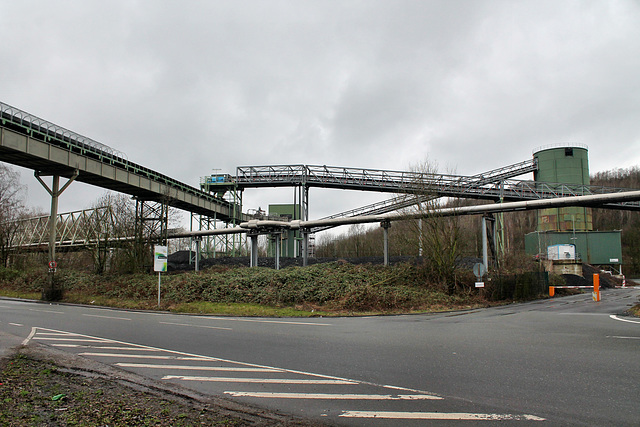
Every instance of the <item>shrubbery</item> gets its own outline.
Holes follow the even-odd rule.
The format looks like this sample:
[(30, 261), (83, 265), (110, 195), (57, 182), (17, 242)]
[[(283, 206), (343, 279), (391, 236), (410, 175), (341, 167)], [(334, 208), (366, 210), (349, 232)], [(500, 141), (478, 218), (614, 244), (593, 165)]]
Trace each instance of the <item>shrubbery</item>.
[[(487, 300), (526, 299), (537, 296), (546, 288), (536, 275), (522, 273), (510, 276), (501, 276), (487, 282), (487, 288), (479, 290), (474, 288), (475, 277), (469, 272), (461, 270), (456, 274), (455, 283), (432, 283), (428, 269), (424, 265), (407, 263), (388, 266), (364, 264), (356, 265), (338, 261), (304, 267), (291, 267), (281, 270), (259, 267), (255, 268), (237, 267), (215, 267), (202, 272), (187, 272), (162, 275), (162, 303), (166, 308), (184, 303), (203, 302), (230, 304), (236, 303), (255, 304), (276, 307), (303, 307), (342, 312), (405, 312), (413, 310), (439, 310), (484, 305)], [(76, 301), (90, 301), (94, 299), (114, 301), (138, 301), (137, 307), (153, 307), (157, 297), (157, 274), (141, 274), (99, 275), (77, 270), (60, 270), (56, 275), (56, 283), (63, 288), (68, 296)], [(23, 271), (0, 269), (0, 287), (13, 292), (40, 292), (47, 279), (47, 273), (41, 270)]]

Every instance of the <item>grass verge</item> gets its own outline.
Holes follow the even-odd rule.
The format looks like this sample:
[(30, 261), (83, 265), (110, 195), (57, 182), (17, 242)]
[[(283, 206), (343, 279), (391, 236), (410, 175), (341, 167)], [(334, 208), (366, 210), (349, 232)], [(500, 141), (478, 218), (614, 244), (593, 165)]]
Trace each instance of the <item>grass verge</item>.
[(22, 349), (10, 358), (0, 360), (0, 425), (12, 427), (55, 425), (60, 426), (193, 426), (197, 425), (218, 426), (235, 426), (258, 425), (267, 426), (284, 425), (297, 426), (308, 425), (300, 421), (290, 421), (261, 416), (257, 423), (254, 416), (220, 407), (212, 402), (202, 402), (161, 390), (123, 382), (97, 372), (75, 369), (66, 365), (62, 367), (51, 361), (30, 355), (28, 349)]

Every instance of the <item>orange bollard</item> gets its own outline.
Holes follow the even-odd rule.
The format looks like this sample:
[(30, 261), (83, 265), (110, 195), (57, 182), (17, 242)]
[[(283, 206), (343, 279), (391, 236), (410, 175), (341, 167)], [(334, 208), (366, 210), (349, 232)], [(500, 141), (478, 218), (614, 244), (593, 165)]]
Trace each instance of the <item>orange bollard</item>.
[(555, 293), (555, 287), (553, 286), (549, 286), (549, 295), (550, 297), (554, 297)]
[(592, 294), (593, 299), (596, 303), (600, 301), (600, 293), (599, 278), (599, 274), (595, 273), (593, 275), (593, 284), (594, 290)]

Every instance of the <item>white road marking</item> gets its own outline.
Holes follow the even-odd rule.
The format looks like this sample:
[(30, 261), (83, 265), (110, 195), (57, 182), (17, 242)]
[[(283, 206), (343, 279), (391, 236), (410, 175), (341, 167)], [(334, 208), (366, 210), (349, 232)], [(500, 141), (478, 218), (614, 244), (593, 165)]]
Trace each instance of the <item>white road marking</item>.
[(51, 346), (56, 347), (78, 348), (97, 349), (121, 350), (132, 351), (158, 352), (162, 350), (139, 348), (124, 347), (106, 346), (93, 346), (89, 345), (69, 344), (50, 344)]
[(168, 375), (161, 378), (164, 380), (169, 380), (174, 379), (188, 381), (226, 382), (243, 383), (254, 383), (263, 384), (267, 383), (274, 384), (308, 384), (325, 385), (329, 384), (333, 385), (337, 384), (346, 385), (357, 385), (358, 381), (338, 380), (329, 380), (289, 379), (263, 378), (236, 378), (193, 376), (178, 376)]
[(497, 414), (465, 413), (424, 412), (401, 412), (379, 411), (345, 411), (338, 417), (357, 418), (401, 419), (426, 420), (462, 420), (485, 421), (506, 421), (510, 420), (521, 421), (545, 421), (545, 419), (537, 416), (529, 415)]
[(636, 320), (623, 319), (618, 317), (615, 315), (610, 315), (609, 317), (615, 320), (631, 323), (640, 324), (640, 319), (636, 321)]
[(90, 342), (101, 343), (110, 342), (107, 340), (103, 340), (92, 338), (68, 338), (46, 337), (41, 337), (37, 336), (32, 339), (51, 341), (60, 341), (81, 342)]
[(636, 337), (620, 336), (607, 336), (607, 338), (624, 339), (640, 340), (640, 337)]
[(133, 363), (116, 363), (115, 366), (134, 368), (164, 369), (181, 370), (215, 371), (245, 372), (284, 372), (281, 370), (262, 368), (231, 367), (197, 366), (175, 365), (140, 364)]
[(37, 329), (36, 327), (32, 327), (29, 335), (22, 343), (23, 346), (26, 346), (29, 342), (35, 335), (37, 331)]
[(440, 400), (444, 398), (431, 395), (399, 395), (395, 396), (391, 395), (361, 394), (339, 394), (317, 393), (287, 393), (265, 392), (250, 392), (226, 391), (223, 393), (235, 397), (275, 398), (288, 399), (312, 399), (335, 400)]
[(82, 352), (84, 353), (79, 353), (79, 355), (86, 356), (108, 357), (131, 358), (144, 358), (151, 359), (174, 360), (187, 360), (204, 361), (208, 360), (200, 357), (187, 357), (165, 356), (145, 355), (133, 354), (107, 353)]
[(16, 326), (24, 326), (23, 324), (15, 323), (9, 323), (9, 325)]
[(47, 332), (39, 332), (38, 335), (43, 336), (41, 335), (52, 336), (64, 337), (75, 336), (80, 336), (77, 334), (67, 333)]
[[(226, 359), (207, 356), (148, 346), (126, 342), (106, 339), (87, 335), (83, 335), (68, 333), (71, 335), (80, 336), (97, 340), (102, 340), (109, 343), (126, 345), (141, 349), (157, 350), (163, 352), (187, 357), (179, 357), (147, 356), (147, 358), (152, 359), (158, 358), (163, 359), (184, 360), (218, 362), (258, 368), (268, 368), (292, 374), (311, 376), (318, 378), (322, 378), (345, 381), (350, 384), (353, 383), (407, 391), (412, 393), (429, 394), (434, 394), (423, 390), (412, 389), (387, 385), (381, 385), (376, 383), (365, 381), (353, 380), (340, 377), (303, 371), (280, 368), (257, 364), (242, 362)], [(24, 342), (25, 346), (38, 330), (54, 332), (66, 333), (68, 332), (44, 328), (37, 328), (33, 327), (30, 335)], [(106, 353), (104, 355), (108, 357), (117, 357), (117, 355)], [(136, 357), (132, 354), (127, 357)]]
[(29, 311), (42, 312), (46, 313), (61, 314), (65, 314), (64, 312), (49, 310), (31, 309), (30, 307)]
[(216, 320), (232, 321), (241, 322), (267, 323), (284, 324), (299, 325), (316, 326), (332, 326), (332, 324), (324, 323), (307, 322), (289, 321), (263, 320), (234, 318), (218, 317), (198, 316), (196, 317), (201, 319)]
[(229, 330), (233, 330), (232, 328), (224, 327), (209, 326), (203, 325), (194, 325), (177, 323), (169, 322), (158, 322), (161, 324), (171, 325), (182, 326), (192, 327), (207, 328), (212, 329)]
[(89, 314), (82, 314), (83, 316), (92, 317), (109, 319), (122, 320), (130, 321), (133, 319), (127, 318), (118, 317), (110, 316), (95, 315)]

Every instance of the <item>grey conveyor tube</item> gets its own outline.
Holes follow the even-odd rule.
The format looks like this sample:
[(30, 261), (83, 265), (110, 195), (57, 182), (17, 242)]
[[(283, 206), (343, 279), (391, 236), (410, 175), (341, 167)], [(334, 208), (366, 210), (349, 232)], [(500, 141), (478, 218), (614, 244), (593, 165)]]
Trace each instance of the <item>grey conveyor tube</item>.
[[(596, 207), (602, 204), (615, 202), (634, 201), (640, 200), (640, 190), (633, 191), (581, 196), (562, 197), (550, 199), (543, 199), (482, 205), (437, 209), (427, 212), (409, 214), (399, 213), (327, 219), (321, 220), (282, 222), (278, 224), (284, 228), (296, 229), (305, 228), (310, 228), (329, 225), (334, 226), (385, 221), (393, 221), (422, 218), (432, 216), (442, 216), (471, 215), (489, 213), (505, 212), (574, 206)], [(258, 228), (262, 225), (260, 221), (256, 221), (251, 224), (252, 228)], [(242, 223), (240, 227), (248, 227), (249, 223)]]

